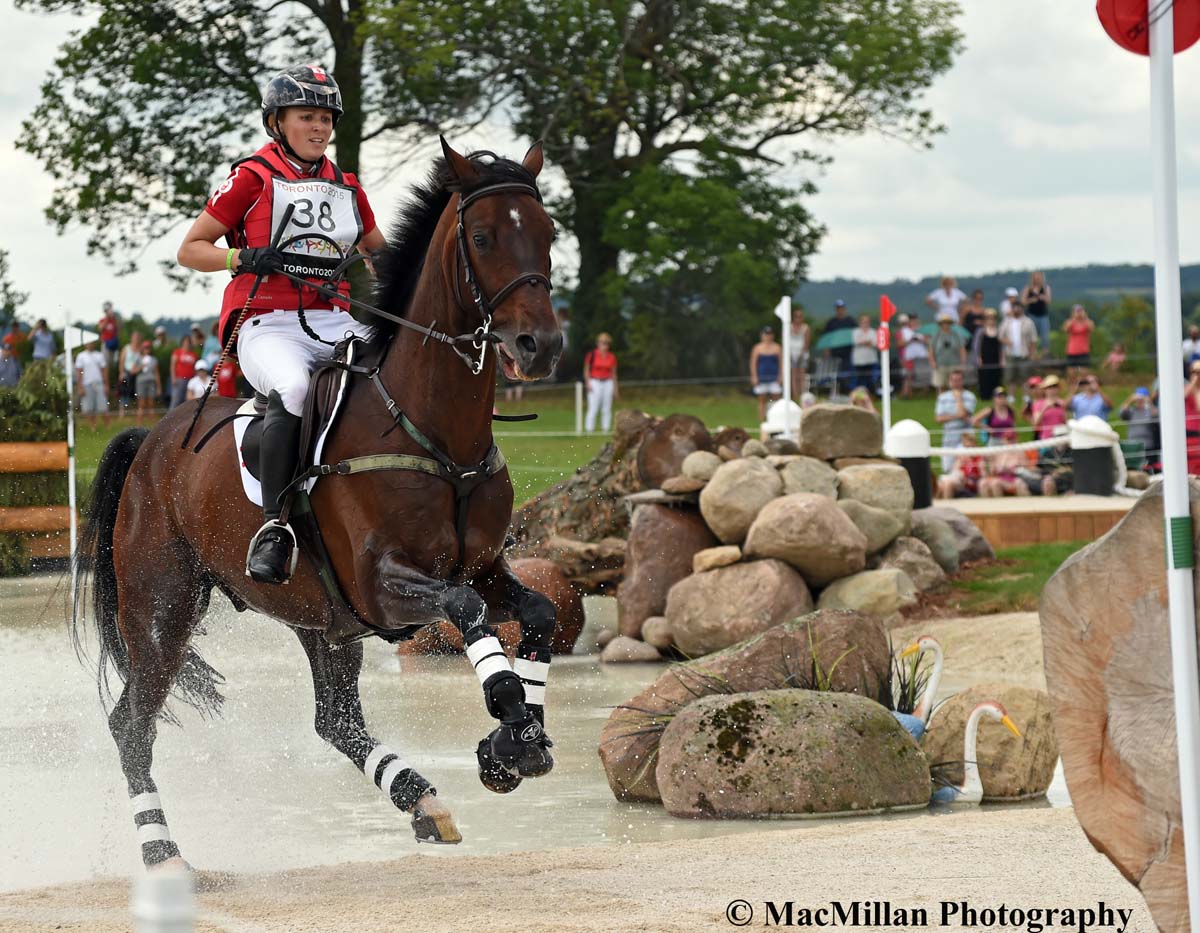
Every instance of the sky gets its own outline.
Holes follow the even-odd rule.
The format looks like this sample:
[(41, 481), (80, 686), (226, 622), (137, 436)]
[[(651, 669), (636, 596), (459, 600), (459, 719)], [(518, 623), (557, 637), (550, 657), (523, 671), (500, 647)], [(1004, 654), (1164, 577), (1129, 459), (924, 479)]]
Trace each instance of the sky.
[[(1030, 267), (1152, 261), (1148, 60), (1119, 49), (1102, 31), (1091, 0), (963, 0), (966, 49), (925, 98), (947, 130), (929, 151), (876, 135), (842, 140), (825, 150), (835, 161), (814, 178), (819, 190), (808, 205), (829, 232), (808, 270), (810, 278), (852, 277), (880, 281), (947, 273), (969, 278), (970, 274)], [(53, 184), (38, 162), (12, 145), (60, 45), (78, 21), (67, 15), (34, 14), (13, 9), (12, 0), (0, 0), (0, 28), (20, 40), (8, 49), (6, 79), (0, 85), (0, 176), (8, 179), (6, 196), (0, 199), (0, 247), (8, 250), (14, 284), (31, 295), (22, 316), (93, 321), (106, 298), (125, 312), (139, 311), (147, 317), (211, 317), (218, 311), (220, 286), (176, 293), (157, 270), (157, 260), (172, 258), (179, 242), (170, 237), (147, 252), (140, 272), (117, 279), (103, 260), (86, 256), (84, 231), (58, 235), (43, 217)], [(1180, 251), (1184, 263), (1200, 259), (1200, 47), (1176, 57)], [(363, 178), (377, 215), (389, 217), (411, 182), (426, 174), (426, 158), (377, 185), (368, 152)], [(490, 148), (520, 157), (528, 143), (493, 125), (455, 142), (462, 148)], [(556, 269), (571, 261), (569, 246), (555, 258)]]

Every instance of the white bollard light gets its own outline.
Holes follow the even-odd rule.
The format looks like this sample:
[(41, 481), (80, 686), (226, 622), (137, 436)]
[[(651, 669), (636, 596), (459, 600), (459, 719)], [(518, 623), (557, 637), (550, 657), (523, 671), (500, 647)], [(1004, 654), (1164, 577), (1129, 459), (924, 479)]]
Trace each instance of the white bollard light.
[(782, 437), (798, 442), (800, 435), (800, 428), (802, 409), (800, 405), (788, 398), (784, 398), (771, 403), (767, 409), (766, 421), (762, 422), (760, 427), (764, 438), (777, 437)]
[(1095, 415), (1089, 415), (1082, 418), (1068, 422), (1069, 438), (1073, 462), (1073, 484), (1075, 493), (1102, 496), (1112, 496), (1116, 479), (1113, 452), (1114, 445), (1119, 445), (1119, 435), (1107, 422)]
[(929, 430), (915, 420), (904, 419), (891, 426), (888, 432), (884, 452), (889, 456), (898, 460), (908, 473), (914, 492), (914, 509), (926, 508), (932, 505), (932, 494), (933, 484), (930, 457), (931, 443)]

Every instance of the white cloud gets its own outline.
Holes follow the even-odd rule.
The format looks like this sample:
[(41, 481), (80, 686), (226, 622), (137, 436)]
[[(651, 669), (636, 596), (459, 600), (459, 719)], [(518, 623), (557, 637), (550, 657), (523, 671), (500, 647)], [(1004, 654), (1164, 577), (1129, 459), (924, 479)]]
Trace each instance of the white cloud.
[[(1120, 50), (1105, 35), (1096, 18), (1094, 0), (964, 0), (965, 52), (928, 95), (928, 104), (948, 129), (929, 152), (877, 137), (841, 141), (830, 151), (836, 161), (817, 180), (820, 190), (809, 206), (830, 231), (820, 254), (810, 263), (812, 276), (915, 277), (944, 270), (962, 275), (1012, 267), (1100, 262), (1149, 261), (1152, 249), (1149, 165), (1148, 68), (1146, 60)], [(156, 260), (172, 257), (177, 245), (170, 237), (150, 250), (140, 274), (117, 279), (103, 261), (85, 257), (85, 236), (77, 231), (58, 238), (43, 219), (53, 185), (34, 159), (12, 148), (22, 119), (31, 111), (56, 49), (77, 20), (16, 11), (9, 0), (0, 0), (0, 19), (7, 34), (21, 37), (0, 92), (0, 174), (17, 194), (0, 199), (0, 216), (18, 287), (33, 293), (26, 313), (61, 321), (67, 311), (90, 321), (105, 298), (149, 316), (201, 317), (215, 314), (219, 288), (175, 294), (155, 269)], [(1200, 240), (1191, 232), (1200, 222), (1200, 94), (1199, 46), (1176, 58), (1181, 242), (1184, 260), (1200, 259)], [(377, 213), (385, 225), (408, 184), (424, 176), (437, 143), (431, 138), (429, 147), (383, 184), (371, 183), (381, 172), (368, 150), (364, 175)], [(523, 146), (501, 127), (489, 126), (456, 143), (464, 148), (485, 147), (519, 155)], [(574, 258), (567, 247), (555, 256), (557, 270)]]

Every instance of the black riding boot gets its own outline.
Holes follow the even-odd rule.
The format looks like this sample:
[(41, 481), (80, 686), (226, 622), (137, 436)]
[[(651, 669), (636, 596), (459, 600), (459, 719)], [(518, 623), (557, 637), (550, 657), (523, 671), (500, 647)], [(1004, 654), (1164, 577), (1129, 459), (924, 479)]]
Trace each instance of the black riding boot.
[(293, 554), (297, 541), (290, 527), (279, 522), (282, 506), (279, 497), (295, 477), (298, 465), (301, 418), (287, 411), (278, 393), (273, 391), (269, 394), (262, 432), (260, 452), (260, 475), (265, 523), (252, 539), (247, 559), (246, 573), (257, 582), (275, 584), (286, 583), (294, 567)]

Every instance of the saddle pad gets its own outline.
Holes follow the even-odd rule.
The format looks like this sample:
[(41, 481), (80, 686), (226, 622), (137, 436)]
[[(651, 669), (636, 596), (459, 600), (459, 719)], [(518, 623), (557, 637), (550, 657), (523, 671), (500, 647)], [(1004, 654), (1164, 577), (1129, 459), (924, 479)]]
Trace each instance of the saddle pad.
[[(261, 416), (255, 417), (239, 417), (233, 421), (235, 450), (244, 493), (249, 501), (258, 506), (262, 507), (262, 494), (261, 485), (248, 466), (243, 450), (247, 433), (253, 425), (261, 425)], [(335, 423), (345, 396), (351, 374), (344, 370), (340, 374), (337, 395), (324, 425), (314, 445), (311, 464), (321, 463), (325, 443), (329, 433)], [(248, 399), (238, 410), (239, 415), (256, 416), (255, 399)], [(346, 363), (353, 363), (356, 355), (357, 341), (351, 341), (346, 352)], [(310, 493), (320, 477), (313, 477), (305, 485), (305, 490)], [(304, 467), (311, 465), (305, 462)], [(257, 444), (252, 447), (257, 450)]]

